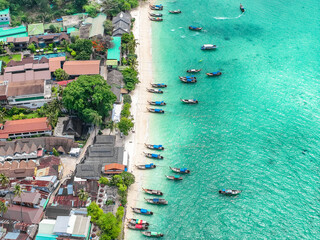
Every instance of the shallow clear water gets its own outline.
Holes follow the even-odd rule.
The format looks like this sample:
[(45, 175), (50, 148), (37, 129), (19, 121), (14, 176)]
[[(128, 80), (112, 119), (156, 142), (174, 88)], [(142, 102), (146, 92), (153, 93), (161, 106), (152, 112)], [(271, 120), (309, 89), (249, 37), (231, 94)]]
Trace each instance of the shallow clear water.
[[(143, 202), (143, 195), (138, 201), (140, 207), (147, 207), (156, 213), (151, 217), (136, 216), (150, 222), (150, 230), (163, 232), (166, 239), (317, 239), (320, 231), (320, 194), (319, 125), (320, 109), (319, 105), (320, 21), (320, 3), (316, 0), (296, 1), (273, 0), (265, 1), (247, 0), (242, 2), (247, 12), (240, 17), (239, 1), (178, 0), (174, 1), (160, 1), (164, 6), (164, 23), (153, 23), (153, 49), (155, 81), (169, 84), (164, 94), (153, 98), (167, 102), (164, 115), (152, 115), (151, 134), (155, 144), (162, 144), (167, 148), (163, 153), (165, 158), (154, 171), (147, 172), (143, 179), (148, 179), (147, 187), (162, 190), (170, 204), (166, 206), (150, 206)], [(188, 167), (193, 172), (180, 182), (173, 182), (165, 179), (164, 174), (172, 174), (167, 166)], [(198, 83), (191, 85), (180, 83), (178, 76), (186, 75), (185, 71), (190, 68), (202, 68), (202, 72), (197, 74)], [(222, 197), (216, 192), (222, 188), (239, 189), (243, 191), (238, 197)], [(200, 102), (197, 106), (183, 105), (179, 98), (197, 98)], [(217, 51), (201, 51), (200, 46), (207, 43), (219, 45)], [(207, 78), (204, 73), (221, 70), (224, 74), (217, 78)], [(144, 239), (139, 232), (130, 231), (127, 239)], [(204, 27), (203, 32), (192, 32), (187, 29), (189, 25)], [(167, 10), (182, 9), (181, 15), (168, 15)]]

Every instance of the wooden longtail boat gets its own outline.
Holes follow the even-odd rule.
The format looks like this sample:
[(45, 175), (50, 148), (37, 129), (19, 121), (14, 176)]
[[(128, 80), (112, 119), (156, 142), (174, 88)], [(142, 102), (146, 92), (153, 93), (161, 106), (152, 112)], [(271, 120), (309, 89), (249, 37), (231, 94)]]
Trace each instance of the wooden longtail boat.
[(155, 190), (142, 188), (144, 192), (149, 193), (147, 194), (161, 196), (164, 194), (159, 190)]
[(200, 31), (204, 28), (200, 27), (189, 26), (189, 30), (198, 31)]
[(160, 106), (164, 106), (167, 104), (163, 101), (149, 101), (147, 102), (151, 105)]
[(163, 15), (159, 13), (150, 13), (149, 11), (149, 15), (152, 17), (162, 17)]
[(170, 180), (182, 180), (184, 179), (180, 176), (165, 176)]
[(145, 199), (147, 198), (144, 199), (149, 203), (157, 205), (167, 205), (168, 203), (169, 202), (164, 199), (158, 198)]
[(197, 73), (201, 71), (203, 69), (190, 69), (186, 71), (189, 73)]
[(218, 47), (216, 45), (208, 44), (204, 44), (201, 48), (201, 50), (210, 50), (215, 49)]
[(240, 9), (243, 14), (245, 11), (245, 10), (242, 4), (240, 4)]
[(159, 17), (150, 17), (149, 15), (149, 20), (159, 22), (163, 21), (163, 19)]
[(179, 77), (180, 80), (185, 83), (196, 83), (197, 81), (195, 77), (189, 77), (191, 78), (187, 77), (185, 78), (183, 77)]
[(154, 113), (161, 113), (161, 114), (165, 113), (165, 111), (161, 109), (147, 108), (148, 111)]
[(169, 166), (169, 168), (173, 171), (178, 173), (182, 173), (189, 174), (190, 172), (191, 171), (186, 168), (173, 168)]
[(161, 145), (155, 145), (149, 144), (145, 144), (146, 147), (150, 149), (157, 150), (164, 150), (165, 148)]
[(221, 194), (228, 195), (237, 195), (241, 193), (241, 191), (239, 190), (223, 189), (221, 190), (219, 190), (220, 195)]
[(147, 87), (147, 91), (153, 93), (157, 93), (161, 94), (164, 92), (160, 89), (148, 89)]
[(133, 219), (128, 219), (129, 224), (136, 225), (134, 224), (149, 226), (149, 223), (147, 221), (139, 219), (135, 219), (131, 218)]
[(129, 224), (127, 225), (129, 229), (138, 230), (147, 230), (148, 228), (148, 226), (139, 224)]
[(181, 99), (182, 102), (188, 104), (198, 104), (198, 100), (194, 99)]
[(139, 214), (148, 215), (153, 215), (153, 212), (149, 210), (141, 208), (133, 208), (131, 207), (133, 211), (134, 212)]
[(138, 169), (143, 170), (147, 170), (157, 168), (155, 167), (157, 166), (152, 163), (148, 164), (142, 165), (135, 165)]
[(152, 232), (144, 231), (142, 232), (141, 232), (144, 236), (156, 238), (159, 238), (164, 236), (164, 234), (157, 232)]
[(159, 4), (161, 5), (153, 5), (149, 4), (149, 8), (152, 10), (163, 10), (163, 5)]
[(181, 10), (172, 10), (170, 11), (169, 12), (169, 13), (176, 14), (180, 14), (181, 12)]
[(147, 153), (144, 152), (144, 155), (149, 158), (161, 159), (165, 158), (159, 154)]
[(165, 88), (168, 86), (166, 84), (162, 83), (159, 83), (155, 84), (151, 84), (152, 87), (159, 88)]
[(222, 75), (222, 72), (218, 71), (217, 72), (207, 73), (206, 74), (206, 75), (211, 77), (212, 76), (218, 76)]

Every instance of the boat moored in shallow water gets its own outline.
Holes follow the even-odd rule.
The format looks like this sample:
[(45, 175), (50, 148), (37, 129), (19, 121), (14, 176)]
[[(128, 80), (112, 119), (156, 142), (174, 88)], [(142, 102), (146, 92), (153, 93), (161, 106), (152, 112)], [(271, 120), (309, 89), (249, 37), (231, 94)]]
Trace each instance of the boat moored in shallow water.
[(164, 106), (167, 104), (163, 101), (147, 101), (150, 105), (160, 106)]
[(186, 71), (189, 73), (197, 73), (201, 71), (203, 69), (190, 69)]
[(181, 10), (172, 10), (170, 11), (169, 12), (169, 13), (176, 14), (180, 14), (181, 12)]
[(150, 17), (149, 15), (149, 20), (159, 22), (163, 21), (163, 18), (159, 17)]
[(134, 213), (136, 213), (146, 215), (153, 215), (153, 212), (149, 210), (141, 208), (133, 208), (131, 207)]
[(147, 108), (149, 112), (156, 113), (162, 113), (163, 115), (164, 111), (165, 110), (160, 109), (148, 108)]
[(145, 236), (155, 238), (159, 238), (164, 236), (164, 234), (158, 232), (154, 232), (142, 231), (144, 232), (140, 232)]
[(190, 172), (191, 171), (186, 168), (173, 168), (169, 166), (169, 168), (173, 171), (178, 173), (182, 173), (189, 174)]
[(165, 158), (159, 154), (147, 153), (144, 152), (144, 155), (149, 158), (161, 159)]
[(182, 180), (184, 179), (180, 176), (165, 176), (170, 180)]
[(237, 195), (241, 193), (241, 191), (239, 190), (223, 189), (221, 190), (219, 190), (220, 195), (221, 194), (228, 195)]
[(218, 47), (216, 45), (210, 44), (204, 44), (201, 48), (201, 50), (210, 50), (215, 49)]
[(213, 76), (218, 76), (222, 75), (222, 72), (218, 71), (217, 72), (207, 73), (205, 74), (210, 77)]
[(155, 145), (149, 144), (145, 144), (146, 147), (153, 150), (164, 150), (164, 147), (161, 145)]
[(147, 230), (148, 228), (148, 226), (139, 224), (130, 224), (129, 222), (128, 227), (129, 229), (138, 230)]
[(145, 192), (151, 195), (156, 195), (161, 196), (164, 194), (159, 190), (146, 189), (142, 188), (144, 192)]
[(167, 86), (167, 85), (163, 83), (160, 83), (156, 84), (151, 84), (152, 87), (159, 88), (166, 88)]
[(163, 5), (162, 4), (158, 5), (153, 5), (149, 4), (149, 8), (152, 10), (163, 10)]
[(148, 89), (147, 87), (147, 90), (148, 92), (161, 94), (164, 92), (160, 89)]
[(199, 27), (189, 26), (189, 30), (197, 31), (201, 31), (202, 29), (202, 27)]
[(147, 170), (157, 168), (155, 167), (157, 166), (152, 163), (148, 164), (142, 165), (135, 165), (138, 169), (143, 170)]
[(128, 219), (128, 222), (133, 225), (138, 224), (138, 225), (142, 225), (149, 226), (149, 223), (147, 221), (139, 219), (135, 219), (131, 218), (133, 219)]
[(159, 13), (150, 13), (149, 11), (149, 15), (152, 17), (162, 17), (163, 15)]
[(198, 100), (194, 99), (181, 99), (181, 102), (188, 104), (198, 104)]
[(147, 198), (144, 199), (149, 203), (157, 205), (167, 205), (168, 203), (169, 202), (164, 199), (158, 198), (145, 199)]

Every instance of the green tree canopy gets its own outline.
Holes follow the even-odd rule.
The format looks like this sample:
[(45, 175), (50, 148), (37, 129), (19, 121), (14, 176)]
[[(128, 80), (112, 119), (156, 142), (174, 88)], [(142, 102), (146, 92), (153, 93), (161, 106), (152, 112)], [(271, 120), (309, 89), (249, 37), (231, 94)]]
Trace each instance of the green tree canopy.
[(111, 213), (109, 212), (102, 215), (97, 222), (97, 224), (104, 234), (108, 235), (110, 238), (111, 239), (117, 239), (121, 231), (121, 228), (119, 223), (117, 220), (117, 218)]
[(126, 85), (125, 88), (130, 91), (134, 90), (137, 83), (139, 83), (138, 77), (138, 73), (135, 69), (128, 67), (122, 71), (123, 77), (123, 79)]
[(78, 60), (90, 60), (90, 57), (92, 53), (92, 44), (91, 40), (85, 39), (77, 39), (74, 44), (70, 44), (70, 48), (74, 50), (76, 52), (76, 56), (75, 59)]
[(104, 31), (106, 35), (110, 35), (111, 37), (112, 33), (113, 27), (112, 21), (107, 19), (104, 23), (103, 25), (104, 27)]
[(121, 117), (125, 117), (127, 118), (129, 117), (131, 113), (130, 112), (131, 105), (129, 103), (125, 103), (123, 106), (123, 108), (121, 112)]
[(118, 127), (121, 132), (125, 135), (127, 136), (128, 135), (130, 130), (133, 128), (134, 124), (131, 119), (129, 119), (124, 117), (123, 116), (118, 124)]
[(109, 112), (112, 108), (112, 106), (116, 99), (116, 96), (111, 92), (110, 87), (103, 78), (102, 76), (98, 75), (92, 75), (90, 76), (82, 75), (75, 81), (69, 83), (63, 92), (63, 102), (66, 109), (76, 111), (81, 119), (82, 119), (86, 122), (94, 122), (92, 117), (95, 112), (100, 116), (104, 118), (109, 115)]
[(99, 182), (100, 184), (107, 185), (109, 184), (109, 180), (105, 177), (100, 177)]
[(60, 69), (56, 69), (54, 73), (54, 75), (58, 81), (66, 80), (70, 77), (69, 76), (63, 69), (59, 68)]
[(88, 216), (91, 216), (91, 221), (94, 223), (96, 223), (103, 214), (103, 210), (100, 208), (99, 207), (97, 203), (93, 202), (91, 202), (89, 206), (87, 208)]
[(120, 175), (122, 178), (124, 184), (128, 187), (135, 182), (135, 176), (132, 174), (128, 172), (122, 172)]

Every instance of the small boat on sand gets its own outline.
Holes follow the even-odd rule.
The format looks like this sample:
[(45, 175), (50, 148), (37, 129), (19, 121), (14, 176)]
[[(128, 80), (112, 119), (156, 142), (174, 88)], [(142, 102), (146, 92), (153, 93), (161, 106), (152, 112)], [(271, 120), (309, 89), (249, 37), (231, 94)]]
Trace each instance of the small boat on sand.
[(158, 5), (153, 5), (149, 4), (149, 8), (152, 10), (163, 10), (163, 5), (162, 4)]
[(243, 14), (245, 11), (245, 10), (242, 4), (240, 2), (240, 9)]
[(201, 50), (210, 50), (215, 49), (218, 47), (216, 45), (208, 44), (204, 44), (201, 48)]
[(149, 193), (147, 194), (161, 196), (164, 194), (159, 190), (146, 189), (142, 188), (144, 192)]
[(149, 144), (145, 144), (146, 147), (153, 150), (164, 150), (164, 147), (161, 145), (155, 145)]
[(130, 229), (137, 230), (147, 230), (148, 228), (148, 226), (139, 224), (128, 224), (128, 228)]
[(145, 199), (147, 198), (144, 199), (149, 203), (157, 205), (167, 205), (168, 203), (169, 202), (164, 199), (158, 198)]
[(152, 87), (159, 88), (166, 88), (167, 86), (167, 85), (163, 83), (160, 83), (156, 84), (151, 84)]
[(186, 71), (189, 73), (197, 73), (201, 71), (203, 69), (190, 69)]
[(189, 26), (189, 30), (196, 31), (201, 31), (202, 29), (202, 27), (199, 27)]
[(191, 171), (186, 168), (173, 168), (169, 166), (169, 168), (173, 171), (178, 173), (182, 173), (189, 174), (190, 172)]
[(160, 89), (148, 89), (147, 87), (147, 91), (151, 93), (156, 93), (161, 94), (164, 92)]
[(221, 190), (219, 190), (220, 195), (221, 194), (228, 195), (237, 195), (241, 193), (241, 191), (239, 190), (223, 189)]
[(179, 77), (180, 80), (185, 83), (196, 83), (197, 81), (195, 77), (190, 77), (182, 78), (184, 77)]
[(194, 99), (181, 99), (182, 102), (188, 104), (198, 104), (198, 100)]
[(136, 225), (134, 224), (149, 226), (149, 223), (147, 221), (139, 219), (135, 219), (131, 218), (133, 219), (128, 219), (129, 224)]
[(147, 170), (157, 168), (155, 167), (157, 166), (152, 163), (148, 164), (142, 165), (135, 165), (138, 169), (143, 170)]
[(156, 238), (159, 238), (164, 236), (164, 234), (157, 232), (152, 232), (144, 231), (142, 232), (141, 232), (144, 236)]
[(148, 111), (154, 113), (162, 113), (163, 115), (164, 111), (164, 110), (161, 109), (147, 108)]
[(131, 207), (133, 211), (134, 212), (139, 214), (148, 215), (153, 215), (153, 212), (149, 210), (141, 208), (133, 208)]
[(163, 15), (159, 13), (150, 13), (149, 11), (149, 15), (152, 17), (162, 17)]
[(181, 12), (181, 10), (172, 10), (170, 11), (169, 12), (169, 13), (176, 14), (180, 14)]
[(163, 18), (159, 17), (150, 17), (149, 15), (149, 20), (159, 22), (163, 21)]
[(210, 77), (213, 76), (218, 76), (222, 75), (222, 72), (218, 71), (217, 72), (207, 73), (205, 74)]
[(170, 180), (183, 180), (183, 178), (182, 177), (177, 175), (178, 176), (165, 176)]
[(163, 101), (149, 101), (147, 102), (151, 105), (160, 106), (164, 106), (167, 104)]
[(163, 159), (164, 157), (159, 154), (147, 153), (144, 152), (144, 155), (149, 158), (159, 159)]

